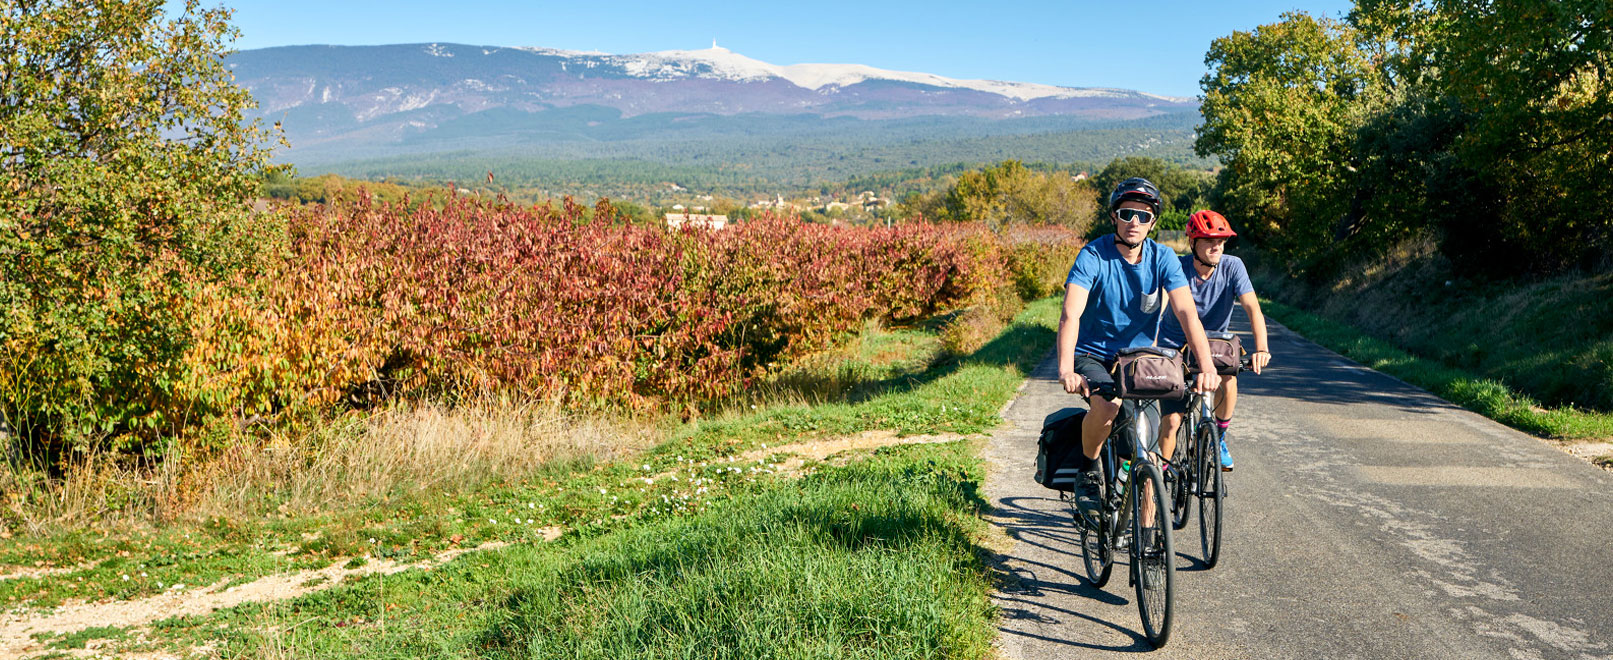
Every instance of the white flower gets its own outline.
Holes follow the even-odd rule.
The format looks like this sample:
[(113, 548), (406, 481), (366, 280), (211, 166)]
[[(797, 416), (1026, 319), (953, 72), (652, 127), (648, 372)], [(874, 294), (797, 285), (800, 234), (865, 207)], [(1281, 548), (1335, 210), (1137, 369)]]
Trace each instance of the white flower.
[(603, 487), (602, 486), (599, 490), (600, 494), (607, 494), (607, 489)]
[(494, 519), (490, 518), (489, 521), (490, 524), (495, 524), (497, 523), (496, 519)]
[(648, 485), (653, 485), (655, 481), (651, 478), (646, 477), (645, 479), (644, 477), (644, 482)]
[(127, 574), (123, 574), (122, 573), (121, 578), (124, 582), (130, 580), (130, 576)]

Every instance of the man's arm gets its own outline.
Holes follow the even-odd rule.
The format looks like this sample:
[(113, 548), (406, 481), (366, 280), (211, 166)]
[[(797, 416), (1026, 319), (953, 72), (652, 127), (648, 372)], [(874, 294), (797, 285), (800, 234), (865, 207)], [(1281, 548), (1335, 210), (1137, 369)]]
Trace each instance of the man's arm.
[(1085, 309), (1089, 294), (1088, 289), (1077, 284), (1067, 284), (1057, 335), (1056, 347), (1060, 380), (1067, 393), (1089, 396), (1086, 380), (1074, 372), (1074, 352), (1078, 339), (1080, 319)]
[(1249, 319), (1255, 340), (1255, 352), (1252, 357), (1252, 365), (1254, 373), (1259, 374), (1269, 361), (1270, 356), (1267, 332), (1263, 315), (1257, 296), (1252, 290), (1239, 296), (1239, 302)]
[(1201, 393), (1215, 392), (1220, 386), (1220, 377), (1211, 360), (1207, 338), (1198, 317), (1196, 307), (1187, 286), (1181, 286), (1168, 291), (1171, 307), (1184, 331), (1187, 341), (1199, 363), (1199, 372), (1194, 390)]

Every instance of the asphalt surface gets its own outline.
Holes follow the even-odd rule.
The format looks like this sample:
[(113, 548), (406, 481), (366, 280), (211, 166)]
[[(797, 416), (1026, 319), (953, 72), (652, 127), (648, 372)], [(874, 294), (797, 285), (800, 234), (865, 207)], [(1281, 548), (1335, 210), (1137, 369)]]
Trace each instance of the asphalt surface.
[(1263, 375), (1240, 377), (1240, 401), (1229, 438), (1237, 469), (1229, 474), (1221, 563), (1207, 571), (1201, 559), (1196, 505), (1188, 527), (1175, 533), (1178, 575), (1174, 630), (1165, 648), (1155, 650), (1144, 638), (1122, 554), (1105, 589), (1094, 588), (1086, 579), (1068, 506), (1033, 481), (1036, 438), (1045, 415), (1065, 406), (1085, 406), (1080, 398), (1062, 393), (1050, 355), (1004, 414), (1008, 425), (993, 436), (986, 450), (991, 518), (1013, 541), (999, 558), (999, 653), (1007, 659), (1114, 657), (1143, 653), (1166, 658), (1613, 658), (1613, 475), (1533, 438), (1450, 404), (1420, 389), (1347, 360), (1271, 322), (1273, 362)]

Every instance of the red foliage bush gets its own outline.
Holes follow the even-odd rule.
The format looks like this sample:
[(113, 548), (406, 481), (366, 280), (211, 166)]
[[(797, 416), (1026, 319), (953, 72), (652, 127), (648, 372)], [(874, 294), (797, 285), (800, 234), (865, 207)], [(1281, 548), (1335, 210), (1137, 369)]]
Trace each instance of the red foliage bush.
[(446, 396), (513, 391), (581, 404), (641, 406), (712, 399), (727, 395), (773, 363), (815, 349), (873, 317), (906, 322), (975, 302), (1012, 281), (1010, 246), (977, 225), (906, 224), (888, 228), (829, 227), (771, 215), (716, 231), (628, 225), (603, 200), (592, 212), (573, 204), (523, 208), (453, 196), (439, 207), (358, 203), (290, 209), (288, 253), (280, 266), (257, 284), (258, 296), (219, 295), (198, 303), (198, 342), (190, 354), (193, 395), (218, 411), (261, 412), (304, 403), (323, 405), (398, 391)]

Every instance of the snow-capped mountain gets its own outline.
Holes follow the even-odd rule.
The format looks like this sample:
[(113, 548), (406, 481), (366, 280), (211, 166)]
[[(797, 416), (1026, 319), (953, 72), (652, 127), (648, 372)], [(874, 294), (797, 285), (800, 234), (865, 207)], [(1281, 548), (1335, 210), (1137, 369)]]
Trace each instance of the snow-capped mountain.
[(924, 73), (891, 71), (858, 64), (770, 64), (721, 48), (619, 55), (538, 48), (512, 48), (437, 43), (381, 46), (296, 46), (243, 51), (229, 57), (236, 80), (256, 96), (261, 116), (283, 122), (297, 152), (367, 148), (423, 140), (485, 141), (515, 131), (537, 140), (546, 131), (631, 129), (636, 136), (698, 117), (737, 117), (753, 125), (775, 116), (798, 122), (804, 117), (895, 120), (929, 117), (973, 118), (983, 120), (1054, 117), (1088, 120), (1130, 120), (1193, 110), (1195, 101), (1126, 90), (1062, 87), (1030, 83), (955, 79)]

